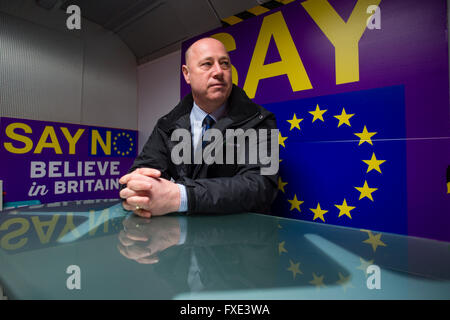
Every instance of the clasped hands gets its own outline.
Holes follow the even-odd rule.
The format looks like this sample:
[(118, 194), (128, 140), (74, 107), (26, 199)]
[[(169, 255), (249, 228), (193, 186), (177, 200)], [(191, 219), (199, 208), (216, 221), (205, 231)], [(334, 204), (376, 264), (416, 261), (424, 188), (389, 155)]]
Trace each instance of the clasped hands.
[(155, 169), (149, 168), (139, 168), (134, 171), (121, 177), (119, 181), (122, 184), (126, 184), (126, 187), (120, 191), (120, 197), (125, 200), (122, 203), (125, 210), (132, 211), (136, 214), (142, 217), (149, 218), (152, 216), (158, 216), (178, 211), (180, 204), (180, 193), (179, 188), (175, 183), (161, 177), (161, 172)]
[(147, 219), (131, 215), (123, 221), (123, 225), (124, 229), (119, 233), (119, 241), (117, 248), (122, 255), (127, 258), (142, 264), (153, 264), (159, 262), (159, 253), (173, 246), (177, 245), (180, 239), (180, 225), (177, 217), (169, 216), (158, 217), (153, 219)]

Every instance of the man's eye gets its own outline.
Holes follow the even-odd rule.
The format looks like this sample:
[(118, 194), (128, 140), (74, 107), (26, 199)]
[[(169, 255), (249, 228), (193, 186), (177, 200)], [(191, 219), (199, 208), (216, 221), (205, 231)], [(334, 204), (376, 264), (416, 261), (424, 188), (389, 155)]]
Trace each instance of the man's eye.
[(209, 62), (205, 62), (200, 65), (202, 66), (209, 66), (213, 65)]

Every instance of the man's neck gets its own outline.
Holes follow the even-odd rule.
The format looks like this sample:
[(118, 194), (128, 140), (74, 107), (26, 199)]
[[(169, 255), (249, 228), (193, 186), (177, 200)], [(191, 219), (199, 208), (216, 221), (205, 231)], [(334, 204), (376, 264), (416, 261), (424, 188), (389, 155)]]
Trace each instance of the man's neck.
[(220, 104), (207, 104), (199, 102), (194, 99), (195, 104), (201, 109), (205, 112), (209, 114), (212, 113), (221, 107), (224, 103)]
[(214, 120), (218, 121), (221, 118), (226, 115), (226, 102), (220, 106), (216, 108), (215, 109), (214, 111), (210, 112), (207, 111), (202, 108), (194, 101), (194, 107), (197, 108), (203, 112), (213, 116)]

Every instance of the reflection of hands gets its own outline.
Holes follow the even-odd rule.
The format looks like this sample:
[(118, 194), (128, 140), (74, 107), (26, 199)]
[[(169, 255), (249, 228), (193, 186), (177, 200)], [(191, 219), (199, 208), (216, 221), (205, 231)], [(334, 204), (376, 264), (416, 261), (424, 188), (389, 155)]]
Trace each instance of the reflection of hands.
[(153, 264), (159, 262), (157, 254), (166, 249), (177, 244), (180, 238), (180, 226), (177, 217), (155, 217), (151, 219), (146, 219), (134, 216), (131, 216), (123, 221), (124, 229), (120, 232), (118, 237), (120, 242), (117, 247), (120, 253), (127, 258), (131, 259), (143, 264)]
[(149, 218), (152, 216), (156, 216), (178, 211), (180, 204), (180, 193), (179, 188), (175, 183), (160, 177), (161, 175), (159, 170), (148, 168), (139, 168), (134, 171), (120, 178), (119, 183), (128, 185), (124, 189), (120, 191), (120, 197), (125, 200), (123, 206), (125, 210), (133, 211), (140, 216)]

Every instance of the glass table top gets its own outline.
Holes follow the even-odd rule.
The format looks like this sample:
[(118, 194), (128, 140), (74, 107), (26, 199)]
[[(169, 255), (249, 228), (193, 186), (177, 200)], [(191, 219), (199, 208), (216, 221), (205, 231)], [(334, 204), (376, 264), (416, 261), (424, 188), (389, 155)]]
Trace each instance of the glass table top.
[(211, 214), (190, 216), (175, 214), (144, 219), (124, 210), (118, 201), (91, 201), (87, 203), (75, 202), (34, 206), (0, 212), (0, 288), (8, 299), (215, 299), (250, 300), (333, 299), (450, 299), (450, 243), (367, 230), (354, 229), (251, 213), (224, 215)]

